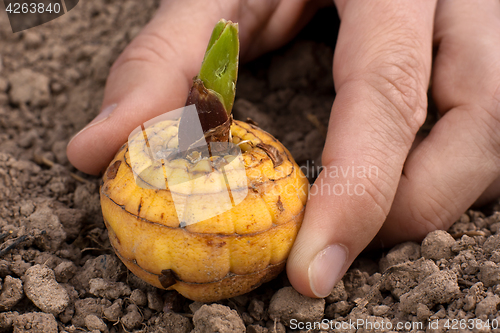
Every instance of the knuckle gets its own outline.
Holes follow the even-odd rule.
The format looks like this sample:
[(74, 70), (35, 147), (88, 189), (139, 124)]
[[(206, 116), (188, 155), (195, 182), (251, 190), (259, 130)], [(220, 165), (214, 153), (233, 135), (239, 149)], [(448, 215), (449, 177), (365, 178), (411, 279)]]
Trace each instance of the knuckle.
[(410, 220), (414, 222), (410, 223), (410, 224), (414, 230), (419, 230), (419, 233), (423, 235), (435, 230), (446, 230), (449, 226), (454, 221), (454, 217), (452, 211), (460, 211), (453, 201), (442, 193), (438, 192), (435, 196), (431, 194), (426, 195), (421, 202), (411, 204), (409, 207)]
[(402, 132), (409, 136), (413, 141), (413, 136), (423, 124), (425, 120), (427, 105), (427, 89), (428, 83), (425, 63), (421, 55), (419, 55), (414, 45), (405, 45), (401, 43), (393, 43), (388, 50), (384, 50), (384, 54), (379, 56), (371, 63), (366, 80), (374, 92), (378, 102), (381, 103), (384, 109), (388, 110), (401, 129), (407, 129)]

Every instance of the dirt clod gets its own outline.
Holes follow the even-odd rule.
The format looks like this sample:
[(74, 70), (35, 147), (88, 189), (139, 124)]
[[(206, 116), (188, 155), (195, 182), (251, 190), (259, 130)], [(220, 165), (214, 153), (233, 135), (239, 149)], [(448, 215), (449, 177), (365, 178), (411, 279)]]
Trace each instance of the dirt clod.
[(21, 279), (14, 278), (8, 275), (3, 283), (3, 287), (0, 283), (0, 311), (8, 311), (18, 303), (24, 296), (23, 287)]
[(421, 249), (423, 258), (438, 260), (441, 259), (449, 259), (452, 255), (452, 247), (455, 243), (455, 239), (447, 232), (442, 230), (437, 230), (428, 234), (422, 242)]
[(94, 278), (89, 281), (89, 285), (90, 287), (89, 292), (93, 295), (97, 297), (101, 297), (105, 298), (109, 300), (114, 300), (121, 297), (125, 296), (129, 296), (131, 293), (130, 287), (124, 283), (120, 282), (115, 282), (107, 281), (101, 278)]
[(86, 316), (84, 320), (85, 321), (85, 325), (89, 330), (94, 331), (92, 330), (97, 330), (100, 332), (104, 332), (108, 330), (106, 325), (103, 320), (99, 317), (95, 316), (97, 315), (89, 314), (91, 315)]
[(34, 304), (44, 312), (56, 315), (62, 312), (69, 305), (69, 296), (66, 290), (56, 282), (54, 271), (44, 265), (34, 265), (28, 269), (23, 277), (25, 294)]
[(418, 304), (423, 304), (428, 307), (432, 307), (437, 304), (447, 303), (456, 298), (461, 294), (457, 281), (457, 277), (455, 273), (451, 271), (438, 271), (427, 277), (413, 289), (400, 297), (401, 305), (402, 310), (411, 313), (416, 314)]
[(156, 317), (149, 320), (148, 324), (147, 333), (157, 333), (168, 332), (189, 333), (193, 328), (191, 321), (185, 317), (179, 314), (173, 313), (162, 313)]
[(194, 314), (193, 318), (194, 328), (193, 333), (237, 333), (241, 332), (242, 333), (246, 332), (246, 327), (236, 311), (226, 306), (217, 304), (213, 304), (211, 305), (204, 305)]
[(286, 326), (289, 326), (292, 319), (299, 321), (320, 321), (324, 315), (325, 303), (325, 299), (315, 299), (303, 296), (296, 291), (291, 287), (286, 287), (277, 291), (275, 295), (272, 298), (269, 307), (269, 315), (271, 319), (281, 320)]
[(58, 328), (57, 323), (54, 315), (45, 313), (35, 312), (22, 314), (16, 317), (13, 322), (14, 332), (17, 333), (58, 333)]

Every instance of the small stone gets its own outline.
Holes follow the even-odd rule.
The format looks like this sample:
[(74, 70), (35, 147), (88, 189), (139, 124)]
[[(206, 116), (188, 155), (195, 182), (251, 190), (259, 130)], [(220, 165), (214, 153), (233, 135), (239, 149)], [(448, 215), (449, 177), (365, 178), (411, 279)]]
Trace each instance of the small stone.
[(226, 306), (218, 304), (213, 304), (209, 305), (204, 305), (194, 314), (193, 319), (194, 327), (193, 333), (211, 333), (215, 332), (222, 333), (245, 333), (246, 329), (244, 323), (235, 310), (233, 310)]
[(57, 281), (61, 283), (67, 283), (75, 274), (77, 270), (77, 268), (75, 264), (71, 261), (64, 261), (57, 265), (54, 269), (55, 276)]
[(476, 317), (485, 316), (487, 316), (491, 314), (495, 314), (498, 310), (497, 311), (497, 307), (500, 303), (500, 297), (496, 295), (492, 295), (485, 298), (480, 302), (476, 305), (476, 309), (475, 311)]
[(325, 299), (327, 303), (334, 303), (339, 301), (343, 301), (347, 300), (347, 295), (344, 284), (343, 280), (340, 280), (334, 287), (331, 293)]
[(3, 283), (3, 288), (0, 283), (0, 311), (8, 311), (11, 309), (23, 298), (24, 294), (23, 289), (23, 285), (21, 279), (14, 278), (9, 275), (5, 279)]
[(24, 313), (23, 315), (16, 316), (13, 322), (14, 332), (17, 333), (58, 333), (58, 328), (56, 320), (53, 314), (50, 314), (38, 312)]
[(69, 296), (65, 288), (58, 284), (55, 278), (54, 271), (44, 265), (34, 265), (28, 269), (23, 277), (25, 295), (39, 308), (43, 311), (49, 313), (56, 315), (62, 312), (69, 305)]
[(104, 332), (107, 331), (107, 327), (103, 320), (95, 315), (92, 314), (85, 317), (85, 324), (87, 328), (87, 329), (92, 330), (90, 331), (96, 330), (100, 332)]
[(123, 302), (122, 299), (117, 299), (112, 305), (104, 309), (103, 312), (104, 317), (109, 321), (113, 322), (117, 322), (121, 316), (122, 314), (122, 306)]
[(277, 291), (273, 296), (270, 302), (269, 309), (269, 315), (271, 319), (281, 320), (286, 326), (290, 326), (290, 320), (295, 319), (298, 321), (310, 321), (312, 322), (321, 320), (323, 316), (325, 307), (325, 299), (316, 299), (307, 297), (300, 294), (294, 289), (291, 287), (286, 287)]
[(442, 230), (437, 230), (428, 234), (422, 242), (421, 248), (421, 252), (423, 257), (429, 259), (437, 260), (442, 259), (450, 259), (453, 253), (452, 251), (452, 247), (455, 243), (455, 239), (447, 232)]
[(145, 306), (148, 304), (148, 300), (146, 295), (143, 291), (139, 289), (134, 289), (130, 295), (130, 298), (131, 302), (132, 302), (138, 306), (144, 307)]
[(253, 298), (250, 302), (248, 309), (249, 313), (254, 319), (258, 321), (263, 319), (265, 310), (264, 306), (264, 302), (254, 299)]
[(89, 292), (93, 295), (98, 297), (102, 297), (107, 299), (112, 300), (125, 296), (131, 295), (131, 291), (129, 286), (122, 282), (117, 282), (107, 281), (101, 278), (94, 278), (89, 281), (89, 285), (90, 287)]
[(374, 306), (372, 311), (374, 316), (382, 316), (388, 313), (390, 309), (390, 307), (386, 305), (377, 305), (375, 306)]
[(483, 282), (484, 286), (489, 287), (493, 286), (500, 283), (500, 265), (497, 264), (491, 261), (485, 261), (480, 267), (480, 271), (478, 275), (478, 278)]
[(131, 330), (139, 327), (143, 319), (136, 305), (135, 304), (131, 304), (127, 307), (127, 311), (126, 315), (121, 318), (121, 322), (127, 330)]

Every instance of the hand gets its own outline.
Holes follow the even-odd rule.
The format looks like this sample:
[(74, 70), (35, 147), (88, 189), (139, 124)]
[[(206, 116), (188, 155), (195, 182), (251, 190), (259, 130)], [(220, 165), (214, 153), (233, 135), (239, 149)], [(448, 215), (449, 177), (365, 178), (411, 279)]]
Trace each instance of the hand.
[[(349, 2), (336, 1), (342, 21), (334, 62), (334, 77), (338, 97), (333, 105), (329, 132), (323, 157), (327, 170), (365, 166), (368, 178), (350, 177), (339, 179), (324, 172), (315, 184), (318, 193), (311, 196), (303, 225), (289, 259), (288, 267), (289, 279), (298, 291), (309, 296), (325, 296), (359, 253), (366, 247), (380, 229), (378, 239), (385, 244), (420, 238), (433, 229), (447, 227), (483, 193), (483, 200), (499, 195), (500, 180), (493, 180), (500, 175), (499, 100), (500, 89), (499, 38), (495, 34), (500, 24), (499, 3), (491, 1), (477, 8), (464, 8), (471, 3), (458, 0), (440, 3), (437, 9), (435, 31), (432, 24), (437, 3), (394, 1), (387, 4), (353, 0)], [(71, 141), (68, 148), (69, 159), (80, 170), (95, 174), (104, 169), (132, 129), (150, 118), (183, 105), (192, 78), (198, 70), (211, 29), (220, 16), (240, 23), (242, 56), (248, 60), (287, 41), (312, 16), (319, 1), (260, 1), (248, 11), (243, 1), (218, 6), (216, 2), (191, 1), (164, 2), (154, 19), (131, 44), (113, 66), (107, 83), (102, 113), (94, 122)], [(443, 116), (427, 138), (408, 153), (426, 113), (426, 93), (430, 75), (433, 33), (440, 47), (435, 63), (433, 82), (434, 94)], [(332, 187), (350, 180), (350, 192), (363, 190), (362, 195), (334, 195)], [(330, 194), (321, 192), (321, 185), (330, 186)], [(183, 36), (191, 36), (187, 42)]]
[(96, 118), (72, 139), (68, 145), (67, 154), (70, 161), (75, 167), (86, 173), (95, 174), (104, 171), (116, 152), (127, 139), (132, 130), (146, 121), (167, 111), (183, 107), (193, 78), (198, 73), (212, 29), (221, 18), (238, 22), (240, 27), (241, 59), (252, 59), (265, 52), (284, 44), (307, 23), (324, 1), (289, 0), (259, 0), (255, 1), (237, 0), (228, 1), (216, 0), (163, 0), (157, 14), (124, 51), (111, 68), (105, 90), (102, 111)]
[[(484, 201), (500, 196), (500, 34), (500, 2), (491, 0), (478, 3), (462, 0), (428, 1), (339, 1), (335, 2), (342, 20), (335, 52), (333, 73), (337, 94), (333, 107), (323, 157), (325, 168), (313, 187), (302, 228), (294, 245), (287, 266), (288, 276), (293, 286), (304, 295), (322, 297), (327, 295), (355, 258), (372, 240), (378, 232), (375, 245), (389, 245), (406, 240), (420, 240), (433, 229), (446, 229), (476, 200)], [(424, 122), (427, 105), (426, 94), (430, 79), (433, 41), (437, 51), (432, 68), (432, 92), (441, 116), (427, 137), (410, 151), (418, 129)], [(350, 170), (345, 176), (335, 177), (334, 170)], [(347, 194), (349, 180), (351, 196)]]

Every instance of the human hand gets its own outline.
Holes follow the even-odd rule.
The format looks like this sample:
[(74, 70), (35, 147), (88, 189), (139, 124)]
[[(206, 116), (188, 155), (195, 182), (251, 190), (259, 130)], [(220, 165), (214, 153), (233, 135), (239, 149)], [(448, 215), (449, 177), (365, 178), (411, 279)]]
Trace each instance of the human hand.
[[(342, 21), (335, 53), (333, 73), (337, 94), (333, 107), (322, 161), (325, 167), (312, 189), (303, 224), (287, 264), (288, 276), (293, 286), (305, 296), (322, 297), (327, 296), (358, 254), (376, 237), (374, 245), (389, 245), (406, 240), (419, 240), (434, 229), (446, 229), (476, 200), (483, 202), (500, 196), (500, 34), (500, 1), (473, 2), (461, 0), (425, 1), (352, 1), (337, 0), (336, 5)], [(433, 95), (441, 116), (427, 137), (415, 145), (416, 132), (425, 120), (427, 105), (427, 92), (432, 66)], [(349, 171), (345, 176), (335, 177), (335, 170)], [(432, 64), (433, 40), (437, 53)], [(349, 196), (347, 181), (351, 184)]]
[(157, 14), (124, 51), (111, 68), (105, 90), (102, 111), (96, 118), (72, 139), (68, 145), (67, 152), (68, 158), (75, 167), (88, 174), (97, 174), (105, 169), (118, 149), (127, 139), (132, 130), (146, 121), (167, 111), (183, 107), (193, 78), (198, 73), (212, 29), (221, 18), (238, 22), (240, 27), (240, 55), (243, 60), (249, 60), (265, 52), (284, 44), (309, 21), (323, 1), (293, 0), (261, 0), (255, 1), (237, 0), (231, 1), (209, 0), (163, 0)]

